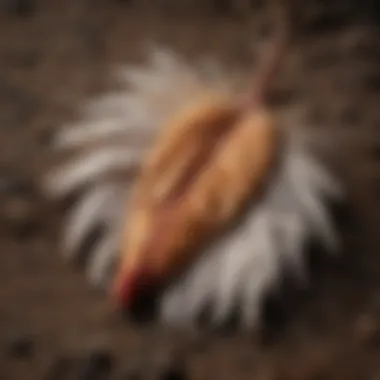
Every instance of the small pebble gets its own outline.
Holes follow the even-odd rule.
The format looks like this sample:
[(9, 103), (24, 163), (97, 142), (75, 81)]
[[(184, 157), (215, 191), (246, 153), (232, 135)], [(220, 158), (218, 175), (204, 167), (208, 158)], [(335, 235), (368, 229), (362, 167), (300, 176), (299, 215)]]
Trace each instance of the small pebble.
[(169, 367), (161, 372), (158, 377), (161, 380), (185, 380), (189, 378), (185, 369), (181, 366), (177, 366), (173, 365), (174, 366)]
[(7, 352), (10, 357), (17, 359), (24, 359), (28, 358), (33, 355), (34, 345), (34, 340), (30, 334), (26, 333), (17, 332), (17, 333), (12, 334), (9, 338), (7, 345)]
[(112, 354), (107, 348), (101, 347), (95, 347), (89, 350), (89, 351), (84, 358), (82, 367), (81, 365), (80, 375), (78, 380), (91, 380), (103, 378), (109, 375), (112, 371), (114, 364), (114, 359)]
[(213, 2), (213, 6), (216, 11), (222, 13), (226, 13), (231, 11), (232, 9), (232, 5), (230, 0), (214, 0)]
[(97, 349), (92, 352), (89, 359), (98, 370), (99, 371), (104, 373), (107, 372), (107, 373), (111, 371), (113, 366), (113, 360), (112, 355), (108, 350), (104, 349)]
[(188, 373), (187, 375), (187, 370), (184, 359), (182, 355), (181, 356), (182, 352), (178, 352), (174, 351), (163, 357), (161, 359), (156, 365), (156, 375), (157, 379), (162, 380), (185, 380), (189, 378)]
[(8, 0), (7, 4), (8, 6), (8, 10), (11, 12), (16, 14), (20, 16), (28, 16), (32, 14), (35, 9), (35, 1), (37, 0)]

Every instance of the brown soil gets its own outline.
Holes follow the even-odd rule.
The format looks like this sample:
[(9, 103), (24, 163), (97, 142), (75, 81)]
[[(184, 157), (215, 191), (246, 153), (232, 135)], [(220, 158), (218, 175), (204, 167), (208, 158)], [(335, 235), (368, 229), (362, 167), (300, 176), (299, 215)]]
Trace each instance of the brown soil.
[(225, 13), (219, 13), (205, 2), (189, 2), (163, 1), (154, 7), (143, 1), (119, 1), (39, 0), (35, 9), (24, 8), (16, 14), (14, 1), (0, 2), (0, 251), (0, 379), (10, 380), (25, 379), (199, 379), (316, 380), (339, 379), (378, 380), (380, 376), (380, 262), (379, 256), (380, 194), (380, 46), (379, 31), (370, 24), (365, 13), (350, 9), (344, 1), (329, 2), (343, 4), (338, 13), (319, 12), (317, 1), (303, 1), (304, 7), (299, 9), (300, 31), (273, 99), (281, 109), (297, 111), (305, 122), (328, 131), (342, 132), (349, 148), (341, 154), (356, 213), (357, 226), (347, 234), (347, 254), (343, 262), (329, 269), (315, 282), (304, 307), (300, 308), (282, 330), (266, 339), (209, 334), (194, 339), (172, 332), (132, 328), (118, 320), (104, 296), (95, 292), (86, 283), (81, 269), (77, 270), (63, 262), (54, 239), (59, 217), (39, 194), (34, 182), (48, 162), (47, 145), (54, 129), (72, 117), (80, 101), (108, 86), (111, 67), (119, 63), (140, 60), (143, 55), (142, 42), (153, 40), (177, 49), (189, 59), (205, 52), (215, 55), (229, 64), (247, 68), (254, 60), (246, 48), (264, 38), (268, 18), (263, 8), (246, 11), (245, 4)]

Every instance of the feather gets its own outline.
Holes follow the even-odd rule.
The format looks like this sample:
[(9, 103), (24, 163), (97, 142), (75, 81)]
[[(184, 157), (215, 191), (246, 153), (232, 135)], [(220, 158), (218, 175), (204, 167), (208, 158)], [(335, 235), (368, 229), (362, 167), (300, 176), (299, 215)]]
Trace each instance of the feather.
[(66, 221), (66, 228), (63, 240), (64, 253), (69, 257), (73, 256), (78, 250), (81, 244), (86, 238), (90, 232), (96, 225), (104, 220), (106, 214), (109, 210), (110, 203), (112, 202), (115, 191), (114, 187), (108, 185), (105, 185), (95, 188), (84, 196), (77, 206), (72, 209)]
[(112, 271), (113, 267), (117, 262), (117, 255), (120, 248), (121, 238), (122, 234), (118, 231), (107, 234), (106, 237), (96, 244), (86, 266), (86, 274), (90, 284), (99, 287), (106, 287), (112, 277)]
[[(281, 161), (280, 171), (258, 207), (253, 205), (249, 210), (245, 219), (232, 231), (221, 237), (215, 247), (211, 247), (178, 284), (181, 289), (182, 297), (176, 297), (178, 290), (175, 285), (169, 289), (162, 304), (162, 315), (169, 320), (178, 324), (188, 323), (189, 316), (195, 319), (194, 312), (200, 309), (197, 305), (204, 305), (206, 299), (213, 302), (214, 322), (224, 320), (231, 314), (236, 306), (236, 300), (242, 297), (242, 323), (248, 327), (257, 326), (263, 298), (276, 287), (282, 273), (287, 269), (294, 273), (299, 280), (304, 281), (307, 276), (304, 260), (304, 244), (307, 236), (316, 236), (333, 252), (337, 252), (337, 244), (330, 244), (338, 240), (321, 195), (316, 189), (324, 184), (323, 180), (328, 177), (332, 185), (324, 191), (333, 198), (339, 185), (323, 166), (314, 164), (309, 167), (308, 176), (290, 175), (296, 173), (300, 165), (300, 160), (306, 159), (313, 163), (315, 159), (304, 152), (305, 146), (288, 142), (288, 147)], [(187, 310), (184, 321), (178, 319), (180, 315), (170, 315), (174, 310)]]
[[(82, 153), (70, 160), (69, 164), (57, 167), (43, 184), (49, 197), (63, 197), (80, 188), (84, 191), (81, 200), (73, 205), (67, 222), (63, 242), (66, 257), (72, 257), (95, 224), (101, 221), (106, 227), (102, 239), (98, 241), (87, 262), (86, 274), (92, 284), (106, 284), (118, 255), (121, 231), (128, 212), (128, 194), (137, 173), (129, 169), (140, 167), (145, 160), (146, 152), (166, 121), (176, 111), (194, 101), (198, 96), (212, 92), (232, 93), (233, 83), (219, 67), (205, 64), (192, 67), (186, 64), (171, 51), (153, 47), (148, 63), (137, 67), (128, 65), (117, 72), (123, 89), (102, 95), (87, 104), (79, 124), (61, 129), (53, 146), (55, 151), (72, 150)], [(276, 288), (284, 271), (290, 271), (300, 281), (306, 281), (308, 276), (303, 250), (306, 239), (315, 235), (334, 253), (338, 248), (338, 238), (325, 204), (325, 197), (338, 198), (342, 196), (341, 186), (320, 161), (310, 152), (309, 145), (283, 129), (284, 147), (277, 171), (262, 199), (248, 208), (240, 222), (209, 245), (189, 267), (184, 274), (167, 288), (161, 297), (159, 315), (162, 321), (172, 324), (192, 326), (205, 308), (211, 304), (212, 322), (218, 324), (231, 314), (238, 300), (243, 327), (253, 327), (259, 324), (262, 301), (266, 294)], [(108, 174), (121, 171), (118, 182), (113, 182)], [(97, 143), (97, 149), (87, 149), (92, 143)], [(115, 136), (118, 143), (109, 140)], [(132, 145), (135, 138), (139, 146)]]
[(126, 171), (136, 170), (141, 160), (141, 152), (128, 150), (123, 147), (114, 147), (101, 148), (92, 152), (83, 154), (80, 158), (61, 167), (48, 178), (45, 187), (48, 192), (58, 197), (64, 197), (90, 183), (97, 181), (110, 174), (111, 171), (123, 170)]

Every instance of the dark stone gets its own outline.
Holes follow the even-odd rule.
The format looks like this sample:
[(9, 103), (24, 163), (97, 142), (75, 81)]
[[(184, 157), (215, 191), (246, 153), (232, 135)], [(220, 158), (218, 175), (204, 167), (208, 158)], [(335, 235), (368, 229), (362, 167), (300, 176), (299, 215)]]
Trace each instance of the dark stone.
[(174, 362), (166, 368), (162, 369), (161, 370), (159, 374), (158, 379), (163, 380), (185, 380), (189, 378), (189, 377), (186, 370), (183, 365)]
[(214, 0), (213, 2), (213, 6), (216, 11), (220, 13), (226, 13), (231, 11), (232, 9), (232, 5), (230, 0)]
[(8, 340), (7, 347), (7, 354), (11, 357), (17, 359), (25, 359), (31, 357), (33, 354), (35, 344), (33, 338), (30, 334), (22, 332), (16, 332), (11, 335)]
[(187, 352), (180, 347), (176, 346), (165, 352), (158, 352), (158, 357), (153, 358), (153, 362), (152, 367), (154, 376), (159, 380), (185, 380), (189, 378), (186, 362)]
[(97, 347), (90, 350), (87, 355), (84, 359), (84, 362), (80, 372), (80, 379), (83, 380), (97, 379), (106, 376), (110, 374), (113, 368), (114, 364), (114, 359), (112, 353), (108, 349), (101, 347)]
[(253, 9), (258, 10), (263, 9), (266, 4), (266, 1), (264, 0), (250, 0), (249, 3), (251, 9)]
[(35, 5), (36, 7), (35, 1), (37, 0), (8, 0), (7, 4), (8, 6), (8, 10), (11, 12), (16, 14), (20, 16), (30, 16), (35, 10)]

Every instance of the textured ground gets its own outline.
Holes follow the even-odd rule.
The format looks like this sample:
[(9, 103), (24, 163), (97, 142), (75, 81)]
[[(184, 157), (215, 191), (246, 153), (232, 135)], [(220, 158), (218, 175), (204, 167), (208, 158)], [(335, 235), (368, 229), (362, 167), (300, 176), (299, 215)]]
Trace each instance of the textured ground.
[(119, 62), (141, 60), (143, 51), (141, 43), (152, 39), (176, 48), (190, 59), (204, 52), (216, 54), (228, 64), (248, 67), (258, 57), (249, 53), (246, 47), (257, 44), (266, 34), (267, 15), (259, 8), (246, 13), (244, 4), (233, 13), (218, 13), (200, 1), (171, 8), (169, 0), (161, 10), (138, 1), (138, 6), (119, 1), (40, 0), (35, 10), (25, 7), (15, 12), (16, 1), (1, 1), (0, 6), (0, 331), (0, 379), (140, 379), (200, 379), (315, 380), (342, 379), (379, 380), (380, 373), (380, 268), (378, 227), (380, 223), (380, 48), (379, 31), (368, 23), (361, 13), (349, 9), (341, 15), (320, 13), (312, 1), (304, 1), (305, 6), (299, 10), (300, 37), (296, 40), (273, 100), (290, 115), (329, 133), (343, 133), (348, 147), (346, 151), (338, 147), (357, 212), (357, 225), (347, 235), (347, 258), (340, 264), (326, 271), (313, 286), (305, 304), (280, 333), (258, 340), (246, 337), (208, 335), (197, 340), (172, 333), (128, 328), (112, 314), (106, 300), (87, 287), (82, 272), (62, 263), (54, 238), (59, 217), (39, 195), (33, 182), (48, 162), (47, 145), (55, 127), (73, 117), (78, 102), (108, 86), (109, 70)]

